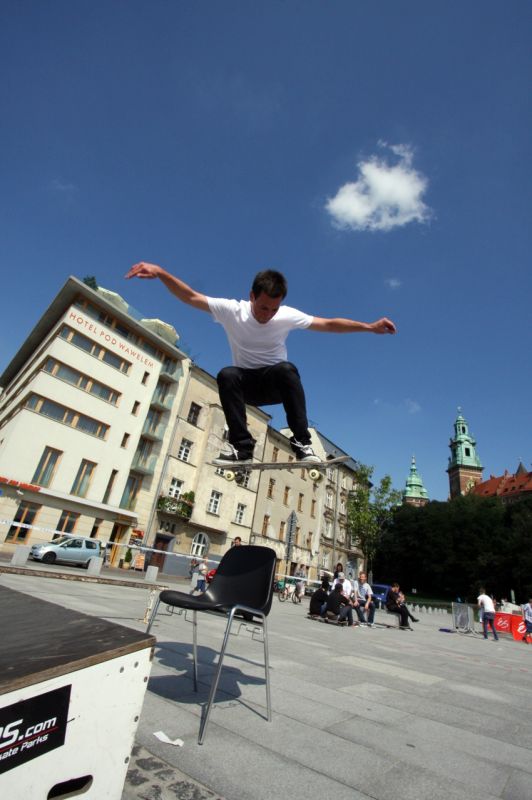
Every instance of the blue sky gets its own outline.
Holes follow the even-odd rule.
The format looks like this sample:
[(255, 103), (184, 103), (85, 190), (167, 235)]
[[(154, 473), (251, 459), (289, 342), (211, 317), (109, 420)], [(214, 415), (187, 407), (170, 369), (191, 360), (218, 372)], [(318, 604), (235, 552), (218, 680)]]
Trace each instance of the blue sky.
[[(446, 499), (448, 442), (459, 405), (476, 439), (486, 477), (531, 461), (531, 111), (530, 103), (532, 7), (528, 1), (389, 0), (225, 2), (40, 2), (3, 0), (0, 21), (0, 128), (2, 311), (0, 334), (0, 369), (4, 368), (68, 275), (91, 275), (147, 314), (173, 322), (198, 364), (214, 374), (229, 358), (223, 332), (206, 315), (178, 304), (159, 283), (122, 280), (130, 265), (140, 260), (159, 262), (199, 290), (215, 296), (246, 297), (254, 272), (269, 266), (282, 270), (289, 280), (288, 303), (318, 316), (341, 316), (370, 321), (386, 314), (397, 323), (398, 336), (291, 334), (289, 355), (299, 366), (307, 391), (309, 417), (326, 435), (364, 463), (375, 465), (376, 477), (391, 473), (396, 488), (403, 488), (413, 453), (431, 498)], [(283, 416), (271, 408), (278, 428)]]

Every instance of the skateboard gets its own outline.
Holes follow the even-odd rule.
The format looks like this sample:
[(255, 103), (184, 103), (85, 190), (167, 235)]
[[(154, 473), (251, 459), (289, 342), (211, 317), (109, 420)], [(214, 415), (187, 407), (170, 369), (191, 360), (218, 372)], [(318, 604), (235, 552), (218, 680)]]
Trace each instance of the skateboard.
[(309, 478), (313, 481), (319, 481), (326, 469), (332, 465), (340, 464), (350, 460), (351, 456), (341, 456), (329, 460), (318, 462), (313, 462), (297, 460), (287, 462), (283, 461), (277, 462), (232, 462), (229, 469), (222, 465), (210, 463), (211, 465), (223, 469), (224, 476), (227, 480), (241, 483), (250, 472), (257, 470), (277, 470), (299, 468), (308, 469)]

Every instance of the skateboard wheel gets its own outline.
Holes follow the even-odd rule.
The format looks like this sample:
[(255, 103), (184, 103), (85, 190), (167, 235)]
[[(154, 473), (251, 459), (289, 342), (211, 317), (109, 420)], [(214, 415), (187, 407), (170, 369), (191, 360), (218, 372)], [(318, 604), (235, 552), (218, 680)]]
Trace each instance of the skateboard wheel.
[(308, 475), (309, 473), (309, 477), (312, 481), (316, 481), (320, 480), (321, 476), (321, 472), (319, 470), (315, 469), (310, 469)]

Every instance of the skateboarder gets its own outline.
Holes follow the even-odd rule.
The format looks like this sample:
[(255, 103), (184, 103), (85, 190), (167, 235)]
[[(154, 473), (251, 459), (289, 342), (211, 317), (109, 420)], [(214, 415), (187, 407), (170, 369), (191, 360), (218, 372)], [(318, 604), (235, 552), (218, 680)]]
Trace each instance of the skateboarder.
[(169, 291), (183, 302), (197, 309), (208, 312), (224, 327), (232, 352), (233, 366), (223, 368), (217, 376), (220, 399), (228, 427), (228, 445), (213, 462), (223, 466), (239, 461), (252, 461), (255, 441), (248, 429), (245, 408), (246, 404), (258, 406), (283, 403), (288, 425), (292, 432), (291, 446), (298, 460), (318, 463), (320, 459), (312, 450), (306, 409), (305, 394), (297, 368), (287, 360), (286, 339), (291, 330), (300, 329), (338, 333), (370, 332), (378, 334), (395, 334), (395, 326), (387, 317), (368, 323), (342, 318), (322, 318), (313, 316), (282, 304), (287, 292), (286, 278), (276, 270), (266, 270), (258, 273), (254, 279), (248, 300), (234, 300), (209, 297), (195, 290), (160, 266), (141, 261), (130, 269), (125, 278), (160, 279)]

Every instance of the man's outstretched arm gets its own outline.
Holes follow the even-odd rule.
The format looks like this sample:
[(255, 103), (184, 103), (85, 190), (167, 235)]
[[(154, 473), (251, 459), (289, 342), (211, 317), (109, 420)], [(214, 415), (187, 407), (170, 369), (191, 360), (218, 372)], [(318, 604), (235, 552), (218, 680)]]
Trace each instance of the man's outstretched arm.
[(396, 334), (396, 328), (393, 322), (385, 317), (371, 323), (367, 323), (354, 320), (339, 318), (324, 318), (314, 317), (309, 329), (321, 332), (340, 333), (346, 333), (367, 332), (379, 334)]
[(140, 262), (132, 267), (125, 276), (127, 279), (136, 277), (143, 279), (152, 279), (157, 278), (161, 280), (168, 290), (186, 304), (203, 311), (209, 311), (209, 308), (206, 296), (194, 290), (184, 282), (178, 278), (172, 275), (160, 266), (146, 262)]

